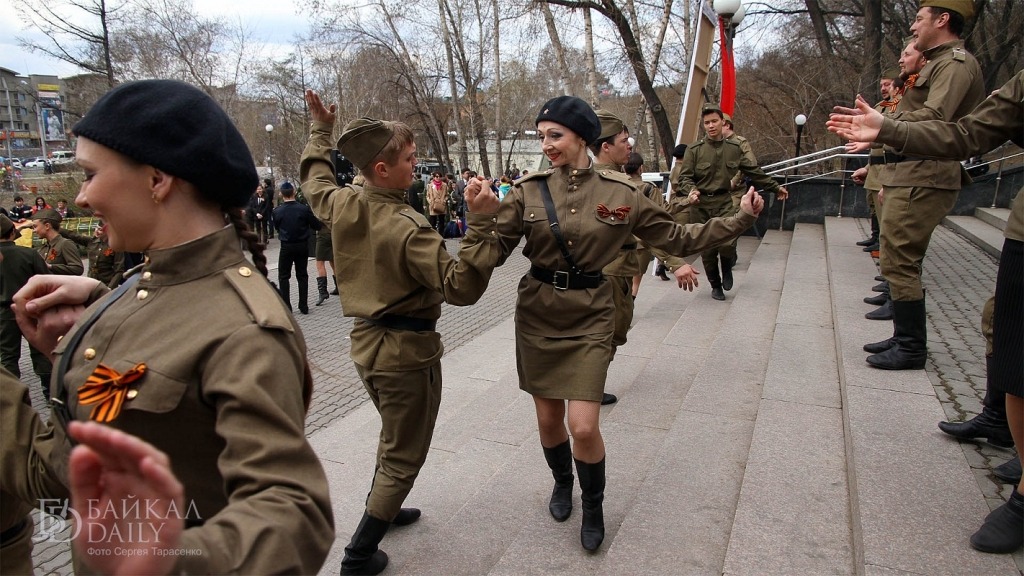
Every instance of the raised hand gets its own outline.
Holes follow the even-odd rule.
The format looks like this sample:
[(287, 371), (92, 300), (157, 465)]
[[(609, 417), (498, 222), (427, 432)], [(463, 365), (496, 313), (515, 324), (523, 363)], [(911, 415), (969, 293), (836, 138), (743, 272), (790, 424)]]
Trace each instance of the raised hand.
[(307, 89), (305, 93), (305, 99), (312, 116), (315, 121), (325, 122), (333, 125), (336, 119), (336, 104), (331, 103), (329, 107), (325, 107), (319, 95), (311, 89)]
[(756, 217), (760, 214), (764, 206), (764, 199), (758, 194), (753, 186), (751, 186), (741, 200), (740, 209), (745, 212)]
[(500, 205), (500, 201), (497, 197), (490, 189), (491, 181), (479, 176), (469, 181), (464, 192), (465, 199), (468, 207), (471, 212), (485, 214), (492, 214), (497, 212)]
[(846, 139), (857, 142), (873, 142), (877, 137), (884, 119), (882, 114), (872, 108), (862, 97), (858, 96), (856, 108), (852, 109), (838, 106), (834, 108), (836, 112), (830, 115), (830, 120), (826, 122), (827, 129)]

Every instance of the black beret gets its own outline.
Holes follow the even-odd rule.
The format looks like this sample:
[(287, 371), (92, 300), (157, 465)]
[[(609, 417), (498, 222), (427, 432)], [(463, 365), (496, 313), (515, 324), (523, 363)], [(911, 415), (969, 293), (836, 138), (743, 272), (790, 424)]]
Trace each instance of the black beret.
[(225, 112), (212, 98), (196, 87), (175, 80), (144, 80), (120, 85), (103, 95), (72, 129), (73, 134), (96, 142), (143, 164), (149, 165), (192, 183), (205, 198), (223, 207), (244, 207), (259, 181), (251, 154), (243, 138)]
[(679, 144), (674, 148), (673, 153), (673, 157), (678, 158), (682, 158), (686, 152), (687, 146), (686, 144)]
[(601, 133), (601, 124), (593, 109), (582, 99), (571, 96), (560, 96), (547, 101), (543, 106), (535, 121), (535, 125), (543, 121), (551, 121), (567, 127), (579, 136), (588, 144), (598, 140)]

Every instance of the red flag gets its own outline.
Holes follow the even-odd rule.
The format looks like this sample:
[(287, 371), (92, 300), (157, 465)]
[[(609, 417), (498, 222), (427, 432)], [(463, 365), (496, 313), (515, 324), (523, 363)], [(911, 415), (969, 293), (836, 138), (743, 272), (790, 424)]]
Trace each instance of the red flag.
[(732, 116), (734, 112), (736, 93), (736, 85), (732, 43), (732, 39), (728, 37), (727, 30), (727, 24), (724, 19), (720, 16), (719, 24), (722, 60), (722, 80), (721, 101), (720, 106), (723, 112)]

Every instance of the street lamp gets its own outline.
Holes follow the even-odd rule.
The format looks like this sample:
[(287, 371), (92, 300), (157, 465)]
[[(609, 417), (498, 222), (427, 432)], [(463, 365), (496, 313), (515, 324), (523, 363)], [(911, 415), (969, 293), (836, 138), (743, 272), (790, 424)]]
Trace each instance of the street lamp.
[(273, 153), (272, 134), (274, 129), (273, 125), (268, 123), (265, 127), (266, 132), (268, 133), (269, 147), (269, 162), (270, 174), (271, 182), (277, 187), (274, 179), (273, 164)]
[(796, 151), (795, 156), (798, 157), (800, 156), (801, 139), (803, 128), (807, 120), (807, 116), (801, 113), (795, 116), (794, 121), (796, 125), (797, 130), (796, 137)]

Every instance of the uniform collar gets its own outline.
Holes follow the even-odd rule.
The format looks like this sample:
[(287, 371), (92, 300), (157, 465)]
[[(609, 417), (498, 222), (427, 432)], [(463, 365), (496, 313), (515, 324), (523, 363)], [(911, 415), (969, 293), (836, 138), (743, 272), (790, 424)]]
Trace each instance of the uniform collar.
[(146, 255), (146, 260), (142, 267), (140, 285), (171, 285), (189, 282), (209, 275), (229, 267), (242, 266), (250, 268), (250, 273), (257, 273), (252, 265), (246, 261), (241, 251), (239, 238), (233, 226), (227, 224), (224, 228), (200, 238), (167, 249), (150, 250)]
[(362, 187), (363, 192), (369, 200), (380, 202), (393, 203), (405, 203), (405, 190), (384, 188), (366, 183)]
[(964, 48), (964, 41), (961, 39), (951, 41), (941, 44), (923, 51), (922, 54), (929, 61), (946, 52), (952, 51), (957, 48)]
[(595, 165), (592, 159), (589, 166), (585, 168), (574, 168), (566, 165), (555, 169), (555, 172), (561, 180), (577, 182), (584, 180), (595, 174)]
[(593, 167), (595, 171), (599, 171), (606, 170), (614, 172), (623, 172), (621, 166), (609, 163), (595, 163)]

